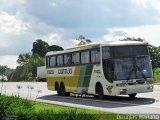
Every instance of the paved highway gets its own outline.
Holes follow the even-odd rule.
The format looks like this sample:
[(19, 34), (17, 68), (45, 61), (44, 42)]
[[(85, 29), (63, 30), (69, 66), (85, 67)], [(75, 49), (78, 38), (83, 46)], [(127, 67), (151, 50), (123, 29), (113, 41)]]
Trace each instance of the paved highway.
[(91, 109), (98, 110), (106, 112), (120, 113), (123, 114), (160, 114), (160, 85), (155, 85), (154, 88), (154, 92), (150, 93), (142, 93), (138, 94), (136, 99), (131, 99), (127, 96), (126, 96), (107, 97), (103, 100), (99, 100), (94, 98), (89, 98), (71, 97), (69, 96), (65, 97), (57, 96), (55, 91), (51, 91), (47, 90), (47, 86), (46, 83), (26, 82), (8, 82), (4, 83), (0, 83), (0, 87), (3, 89), (0, 92), (2, 92), (2, 94), (11, 95), (17, 95), (18, 97), (18, 89), (17, 85), (20, 86), (19, 92), (19, 96), (21, 97), (30, 99), (42, 102), (67, 106), (76, 107), (87, 109)]

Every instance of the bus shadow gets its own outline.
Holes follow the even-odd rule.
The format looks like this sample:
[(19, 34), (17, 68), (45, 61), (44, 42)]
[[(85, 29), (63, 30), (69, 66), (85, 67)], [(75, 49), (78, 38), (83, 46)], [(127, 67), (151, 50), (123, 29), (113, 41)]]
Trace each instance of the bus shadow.
[(138, 105), (147, 105), (155, 103), (156, 100), (154, 98), (150, 98), (140, 97), (131, 98), (127, 96), (108, 96), (104, 98), (104, 100), (108, 100), (116, 102), (128, 103)]
[(128, 97), (124, 96), (108, 96), (101, 100), (100, 100), (96, 98), (87, 98), (75, 97), (67, 96), (63, 97), (65, 96), (51, 95), (46, 95), (48, 96), (44, 96), (37, 98), (40, 100), (46, 100), (54, 103), (55, 102), (60, 102), (72, 104), (83, 105), (95, 107), (109, 108), (113, 108), (126, 107), (132, 106), (149, 105), (155, 103), (156, 100), (153, 98), (145, 98), (139, 97), (132, 99)]

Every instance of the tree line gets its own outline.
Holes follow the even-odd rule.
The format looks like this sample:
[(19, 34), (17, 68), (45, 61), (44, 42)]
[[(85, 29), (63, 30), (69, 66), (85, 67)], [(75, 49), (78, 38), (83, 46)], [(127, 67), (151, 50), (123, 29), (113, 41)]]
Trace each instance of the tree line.
[(38, 39), (39, 40), (36, 40), (33, 44), (32, 48), (31, 53), (25, 53), (19, 54), (17, 61), (18, 65), (12, 74), (9, 75), (9, 80), (14, 81), (29, 80), (29, 81), (34, 79), (36, 76), (37, 72), (37, 68), (38, 66), (42, 66), (45, 65), (45, 56), (48, 51), (58, 51), (63, 50), (63, 48), (57, 45), (51, 45), (51, 46), (46, 42), (42, 40)]

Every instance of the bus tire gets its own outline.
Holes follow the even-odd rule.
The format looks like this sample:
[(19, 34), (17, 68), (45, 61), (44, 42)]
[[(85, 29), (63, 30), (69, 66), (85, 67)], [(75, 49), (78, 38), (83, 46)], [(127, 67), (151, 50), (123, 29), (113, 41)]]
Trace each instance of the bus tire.
[(99, 83), (96, 85), (96, 92), (97, 96), (99, 99), (103, 99), (104, 98), (104, 94), (102, 85)]
[(58, 95), (60, 95), (60, 88), (58, 82), (56, 82), (55, 85), (55, 90), (56, 90)]
[(135, 98), (136, 97), (136, 93), (134, 94), (128, 94), (130, 98)]
[(66, 96), (70, 96), (70, 92), (66, 92), (65, 95)]
[(66, 95), (65, 86), (63, 82), (60, 84), (60, 95), (65, 96)]

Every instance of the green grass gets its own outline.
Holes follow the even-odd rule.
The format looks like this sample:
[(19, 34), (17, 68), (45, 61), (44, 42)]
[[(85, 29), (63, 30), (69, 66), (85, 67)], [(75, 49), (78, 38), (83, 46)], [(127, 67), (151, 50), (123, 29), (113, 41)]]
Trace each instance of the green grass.
[(160, 84), (160, 68), (156, 68), (154, 71), (154, 78), (155, 82)]
[[(89, 110), (77, 108), (67, 107), (55, 105), (49, 104), (40, 103), (36, 103), (35, 102), (34, 107), (36, 111), (40, 111), (45, 110), (43, 111), (53, 110), (57, 112), (66, 111), (76, 111), (77, 113), (78, 114), (83, 113), (96, 115), (96, 118), (98, 118), (98, 120), (118, 120), (117, 118), (118, 114), (104, 112), (93, 110)], [(125, 119), (128, 120), (135, 120), (133, 119)], [(136, 119), (139, 120), (146, 120), (144, 119)], [(119, 115), (121, 116), (120, 113)], [(123, 120), (122, 118), (121, 120)]]
[[(49, 104), (47, 104), (36, 102), (32, 102), (32, 101), (16, 97), (17, 96), (0, 96), (0, 120), (2, 116), (3, 117), (12, 116), (17, 116), (18, 118), (18, 120), (117, 120), (117, 116), (117, 114), (102, 112), (94, 110), (89, 110), (77, 108), (67, 107)], [(133, 119), (127, 119), (130, 120), (135, 120)], [(144, 120), (142, 119), (136, 119), (139, 120)], [(119, 120), (124, 120), (122, 119), (118, 119)]]
[(89, 110), (77, 108), (68, 107), (55, 105), (40, 103), (35, 103), (34, 107), (36, 111), (39, 111), (46, 110), (44, 111), (53, 110), (57, 112), (66, 111), (76, 111), (78, 114), (83, 113), (84, 113), (84, 112), (88, 114), (92, 114), (98, 116), (98, 119), (101, 120), (107, 120), (107, 119), (111, 120), (113, 119), (108, 119), (110, 118), (114, 118), (113, 120), (116, 118), (117, 117), (116, 114), (110, 113), (106, 113), (94, 110)]

